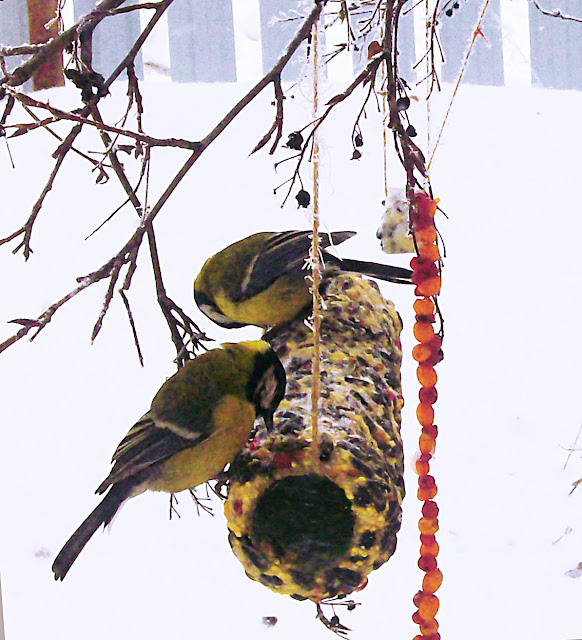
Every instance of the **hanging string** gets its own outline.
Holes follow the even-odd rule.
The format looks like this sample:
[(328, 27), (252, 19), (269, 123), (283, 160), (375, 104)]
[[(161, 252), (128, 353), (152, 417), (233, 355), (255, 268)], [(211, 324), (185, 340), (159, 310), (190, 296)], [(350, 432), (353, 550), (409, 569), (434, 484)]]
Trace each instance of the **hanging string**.
[[(320, 286), (321, 280), (321, 257), (319, 243), (319, 155), (318, 134), (316, 130), (313, 139), (313, 237), (311, 251), (313, 310), (312, 323), (313, 321), (314, 347), (312, 367), (311, 419), (312, 433), (312, 450), (315, 461), (319, 461), (319, 443), (318, 410), (320, 392), (321, 351), (320, 346), (321, 310)], [(318, 20), (313, 24), (312, 35), (313, 89), (313, 121), (318, 118), (318, 80), (319, 70), (318, 47)]]
[(449, 104), (434, 147), (427, 165), (427, 170), (430, 169), (431, 164), (440, 141), (442, 134), (450, 113), (459, 87), (476, 40), (479, 35), (483, 36), (481, 29), (481, 25), (486, 11), (491, 0), (485, 0), (481, 13), (476, 26), (473, 32), (469, 47), (463, 61), (461, 69)]
[[(388, 97), (387, 76), (385, 66), (382, 64), (382, 124), (383, 146), (383, 160), (384, 182), (384, 195), (385, 199), (384, 202), (387, 207), (388, 204), (388, 170), (387, 147), (387, 130), (388, 114), (387, 103)], [(384, 39), (384, 30), (382, 27), (381, 34), (382, 42)]]
[[(427, 80), (426, 85), (426, 98), (425, 102), (426, 106), (426, 125), (427, 129), (426, 136), (427, 137), (426, 144), (427, 154), (430, 154), (430, 146), (431, 140), (430, 131), (430, 118), (431, 112), (430, 108), (431, 104), (430, 97), (432, 89), (429, 79), (433, 70), (431, 68), (431, 56), (426, 54), (426, 76)], [(429, 52), (431, 45), (431, 29), (430, 22), (431, 18), (430, 5), (430, 0), (426, 0), (425, 5), (425, 43), (426, 51)]]

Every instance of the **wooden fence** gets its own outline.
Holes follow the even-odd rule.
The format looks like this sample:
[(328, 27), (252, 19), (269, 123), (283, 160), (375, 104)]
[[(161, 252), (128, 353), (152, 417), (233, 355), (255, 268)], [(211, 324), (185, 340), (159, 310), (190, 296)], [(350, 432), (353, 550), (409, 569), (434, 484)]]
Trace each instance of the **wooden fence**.
[[(484, 19), (465, 73), (464, 82), (498, 86), (515, 83), (549, 88), (582, 90), (582, 23), (546, 16), (529, 0), (490, 0)], [(175, 0), (169, 9), (163, 28), (167, 29), (166, 40), (169, 57), (168, 77), (177, 82), (232, 82), (238, 79), (236, 48), (237, 27), (235, 7), (257, 7), (255, 30), (260, 40), (260, 61), (253, 68), (268, 70), (280, 55), (298, 27), (299, 21), (280, 21), (298, 7), (298, 0)], [(449, 16), (443, 15), (439, 22), (439, 35), (445, 59), (441, 69), (442, 80), (449, 83), (456, 79), (485, 0), (458, 0), (459, 7)], [(95, 31), (93, 41), (94, 50), (93, 67), (105, 76), (116, 66), (140, 32), (140, 17), (136, 11), (104, 20)], [(411, 11), (402, 17), (399, 32), (400, 66), (403, 77), (412, 82), (424, 73), (413, 70), (413, 64), (422, 54), (424, 34), (417, 33), (423, 28), (423, 20), (414, 19)], [(0, 44), (9, 46), (29, 42), (27, 0), (5, 0), (0, 3)], [(558, 9), (564, 14), (582, 17), (582, 0), (538, 0), (549, 11)], [(359, 51), (343, 55), (342, 64), (349, 66), (349, 72), (355, 72), (364, 64)], [(95, 0), (73, 0), (75, 21), (95, 7)], [(507, 3), (521, 6), (521, 16), (509, 29), (504, 22)], [(296, 55), (286, 72), (286, 79), (296, 78), (301, 64), (301, 55)], [(137, 74), (144, 77), (144, 62), (141, 56), (136, 61)], [(7, 58), (8, 69), (23, 61)]]

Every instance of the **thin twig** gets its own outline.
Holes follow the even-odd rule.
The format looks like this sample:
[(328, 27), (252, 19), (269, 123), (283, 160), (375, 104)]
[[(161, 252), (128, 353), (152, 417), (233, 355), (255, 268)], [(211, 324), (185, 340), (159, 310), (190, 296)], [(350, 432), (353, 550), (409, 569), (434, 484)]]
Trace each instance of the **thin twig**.
[(52, 189), (55, 179), (64, 159), (65, 155), (59, 155), (49, 177), (49, 178), (39, 197), (34, 205), (31, 213), (26, 223), (18, 230), (9, 236), (0, 240), (0, 246), (16, 238), (21, 235), (23, 236), (22, 240), (12, 252), (14, 255), (22, 248), (25, 260), (28, 260), (32, 252), (30, 244), (31, 237), (34, 224), (47, 194)]
[[(147, 229), (148, 239), (158, 302), (170, 330), (172, 340), (177, 352), (177, 363), (179, 368), (191, 357), (186, 342), (192, 342), (194, 349), (205, 336), (190, 317), (185, 314), (182, 309), (169, 298), (163, 281), (161, 268), (153, 226), (149, 223)], [(114, 170), (124, 190), (135, 209), (137, 214), (141, 217), (145, 208), (141, 203), (134, 188), (132, 188), (128, 178), (117, 156), (107, 132), (101, 130), (102, 138)], [(92, 114), (97, 122), (103, 122), (97, 106), (93, 106)], [(129, 280), (130, 272), (122, 289), (128, 290), (129, 286)]]
[(563, 13), (559, 10), (549, 10), (542, 8), (536, 0), (530, 0), (536, 8), (543, 14), (551, 17), (558, 18), (564, 20), (577, 22), (582, 23), (582, 18), (571, 16)]
[(16, 91), (12, 89), (8, 89), (11, 95), (25, 105), (46, 110), (50, 112), (58, 120), (69, 120), (85, 125), (89, 125), (98, 129), (130, 138), (153, 147), (159, 146), (166, 147), (173, 147), (194, 150), (198, 149), (199, 143), (187, 140), (171, 138), (165, 139), (161, 139), (109, 125), (102, 122), (97, 122), (86, 117), (71, 112), (67, 112), (52, 106), (48, 103), (42, 102), (22, 93)]
[(138, 250), (143, 238), (148, 220), (147, 214), (142, 222), (128, 241), (117, 254), (95, 271), (83, 277), (76, 279), (80, 284), (65, 296), (51, 306), (36, 319), (23, 319), (12, 321), (23, 324), (23, 328), (0, 345), (0, 353), (20, 339), (26, 336), (32, 329), (36, 329), (36, 333), (32, 336), (31, 340), (35, 338), (49, 323), (56, 312), (68, 301), (93, 284), (107, 278), (114, 276), (119, 267), (131, 261), (134, 254)]
[(125, 306), (127, 312), (128, 318), (132, 332), (139, 360), (142, 367), (144, 366), (144, 361), (140, 346), (137, 332), (132, 312), (130, 306), (129, 301), (123, 289), (120, 289), (119, 292)]
[(282, 135), (284, 110), (283, 109), (283, 101), (285, 98), (282, 88), (281, 77), (279, 73), (273, 79), (276, 110), (276, 115), (273, 124), (269, 130), (257, 144), (249, 154), (250, 156), (265, 146), (275, 132), (276, 132), (274, 141), (269, 151), (270, 156), (274, 153), (280, 140)]
[[(384, 57), (383, 53), (372, 59), (366, 67), (346, 89), (342, 93), (338, 94), (326, 103), (327, 107), (323, 114), (308, 126), (312, 126), (311, 130), (304, 142), (300, 152), (295, 156), (298, 160), (291, 178), (287, 180), (274, 190), (276, 191), (285, 184), (289, 183), (289, 187), (281, 205), (283, 207), (290, 195), (297, 180), (301, 180), (300, 173), (300, 169), (308, 149), (313, 149), (313, 138), (318, 129), (328, 116), (336, 105), (347, 99), (360, 84), (367, 82), (374, 83), (375, 74)], [(278, 166), (287, 159), (286, 159), (276, 164)]]
[(148, 23), (134, 43), (124, 58), (113, 71), (105, 82), (105, 87), (108, 89), (121, 73), (134, 61), (137, 54), (152, 31), (167, 9), (172, 4), (173, 0), (163, 0)]
[(47, 41), (44, 45), (39, 46), (38, 50), (31, 58), (11, 72), (0, 79), (0, 92), (2, 92), (2, 85), (11, 86), (18, 86), (23, 84), (32, 77), (33, 74), (46, 59), (55, 55), (71, 45), (76, 38), (80, 30), (91, 26), (95, 26), (107, 16), (107, 12), (111, 9), (115, 9), (125, 1), (123, 0), (103, 0), (91, 13), (83, 17), (74, 25), (58, 36)]
[[(145, 233), (168, 199), (184, 177), (206, 149), (228, 126), (251, 101), (271, 82), (276, 83), (282, 70), (300, 45), (308, 36), (312, 25), (319, 17), (327, 0), (322, 0), (313, 7), (283, 55), (269, 72), (253, 87), (199, 143), (194, 144), (187, 141), (185, 147), (194, 150), (176, 174), (152, 208), (143, 214), (142, 223), (121, 250), (98, 270), (79, 280), (81, 284), (36, 319), (24, 321), (23, 329), (0, 345), (0, 352), (36, 328), (35, 337), (48, 324), (57, 310), (70, 299), (91, 285), (105, 278), (110, 278), (110, 283), (103, 308), (94, 330), (94, 337), (98, 332), (111, 299), (112, 285), (118, 278), (124, 264), (130, 264), (129, 273), (135, 268), (135, 261)], [(105, 0), (91, 14), (80, 21), (74, 27), (48, 43), (29, 61), (0, 81), (11, 87), (26, 81), (38, 65), (38, 61), (65, 47), (73, 41), (78, 31), (90, 28), (104, 17), (104, 12), (121, 5), (121, 0)], [(155, 146), (159, 140), (151, 137), (104, 125), (99, 126), (97, 121), (87, 119), (91, 109), (98, 101), (98, 97), (76, 114), (65, 113), (46, 104), (42, 104), (18, 93), (18, 99), (32, 107), (40, 107), (62, 118), (73, 120), (77, 123), (61, 146), (58, 159), (61, 163), (70, 146), (82, 127), (88, 124), (104, 132), (126, 135), (148, 146)], [(178, 316), (178, 324), (186, 333), (193, 332), (196, 327), (189, 317), (165, 294), (161, 294), (158, 299), (166, 313)], [(107, 87), (132, 60), (148, 34), (142, 33), (127, 56), (106, 81)], [(154, 20), (159, 18), (172, 0), (164, 0), (147, 27), (153, 28)], [(187, 356), (185, 345), (178, 354), (178, 363)], [(12, 234), (11, 240), (20, 235)], [(169, 146), (181, 146), (170, 142)]]
[(440, 129), (427, 166), (429, 170), (440, 142), (441, 137), (449, 116), (461, 82), (464, 74), (476, 40), (479, 34), (481, 34), (481, 25), (485, 14), (491, 0), (485, 0), (483, 7), (476, 25), (474, 29), (470, 43), (462, 64), (449, 104)]
[(569, 448), (569, 452), (563, 468), (565, 470), (568, 463), (572, 454), (576, 449), (577, 443), (580, 436), (582, 432), (582, 424), (581, 424), (578, 431), (574, 442), (573, 445)]
[(107, 13), (109, 16), (118, 15), (125, 13), (132, 12), (137, 10), (150, 9), (158, 9), (165, 3), (161, 2), (144, 2), (144, 3), (132, 5), (127, 5), (123, 7), (119, 7), (115, 9), (109, 10)]

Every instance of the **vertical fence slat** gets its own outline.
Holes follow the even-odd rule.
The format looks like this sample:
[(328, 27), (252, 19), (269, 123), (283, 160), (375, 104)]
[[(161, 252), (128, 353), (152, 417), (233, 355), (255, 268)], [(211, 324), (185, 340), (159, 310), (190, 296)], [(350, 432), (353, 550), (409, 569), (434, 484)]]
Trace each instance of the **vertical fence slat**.
[[(236, 81), (236, 66), (232, 0), (175, 0), (168, 12), (169, 36), (172, 80), (180, 82), (205, 81)], [(545, 15), (528, 3), (532, 85), (556, 89), (582, 89), (582, 24)], [(504, 85), (500, 0), (491, 0), (482, 25), (483, 37), (478, 34), (463, 82), (485, 85)], [(93, 68), (106, 77), (117, 65), (140, 33), (140, 18), (137, 11), (106, 18), (97, 27), (93, 35)], [(483, 3), (477, 0), (459, 0), (460, 7), (450, 16), (442, 16), (440, 20), (440, 40), (446, 59), (442, 67), (442, 80), (452, 82), (456, 80)], [(298, 0), (259, 0), (263, 66), (265, 73), (283, 53), (302, 20), (283, 20), (293, 16)], [(0, 44), (14, 46), (31, 41), (29, 30), (26, 1), (0, 1)], [(399, 27), (399, 68), (402, 78), (414, 81), (414, 22), (410, 12), (401, 16)], [(558, 9), (564, 14), (582, 18), (582, 0), (549, 0), (550, 5), (542, 4), (548, 10)], [(293, 81), (299, 78), (305, 56), (305, 42), (283, 72), (284, 79)], [(76, 21), (94, 8), (97, 0), (74, 0), (74, 16)], [(354, 69), (357, 73), (366, 62), (366, 51), (354, 51)], [(7, 67), (10, 72), (26, 60), (25, 56), (5, 58)], [(136, 70), (139, 76), (144, 77), (140, 53), (136, 59)]]
[[(301, 20), (281, 21), (281, 17), (289, 14), (289, 10), (297, 7), (297, 0), (260, 0), (260, 15), (262, 46), (263, 68), (264, 73), (270, 70), (284, 52), (301, 24)], [(299, 78), (306, 53), (306, 46), (304, 42), (284, 70), (282, 76), (283, 80), (295, 81)]]
[[(21, 45), (30, 42), (28, 23), (27, 6), (25, 2), (0, 2), (0, 44), (8, 47)], [(11, 56), (5, 58), (6, 69), (10, 72), (25, 62), (28, 56)], [(32, 84), (29, 80), (24, 86), (24, 90), (28, 91), (32, 89)]]
[[(117, 67), (141, 33), (139, 11), (133, 11), (124, 14), (107, 17), (98, 24), (93, 33), (93, 55), (92, 66), (95, 71), (106, 77)], [(75, 21), (91, 12), (97, 4), (97, 0), (74, 0), (74, 17)], [(143, 68), (141, 51), (135, 59), (135, 68), (137, 76), (143, 79)], [(123, 4), (132, 4), (131, 0)]]
[[(553, 17), (542, 14), (531, 2), (529, 6), (531, 63), (532, 85), (555, 89), (582, 89), (582, 24)], [(544, 8), (554, 10), (558, 8), (564, 14), (582, 18), (582, 2), (578, 0), (553, 0), (550, 5), (543, 1), (539, 2)]]
[(414, 83), (416, 76), (416, 71), (412, 69), (415, 63), (415, 45), (414, 22), (413, 14), (410, 10), (409, 12), (401, 15), (399, 20), (397, 37), (398, 51), (398, 71), (400, 76), (410, 83)]
[[(500, 0), (491, 0), (481, 26), (482, 35), (478, 35), (463, 78), (463, 82), (483, 85), (502, 86), (504, 82), (503, 53), (500, 23)], [(454, 11), (452, 16), (442, 16), (440, 20), (440, 40), (445, 58), (445, 62), (442, 67), (442, 79), (446, 82), (454, 82), (457, 78), (484, 3), (473, 0), (459, 0), (460, 7)]]
[(236, 81), (236, 70), (232, 0), (174, 0), (168, 11), (168, 19), (171, 70), (172, 80), (179, 82), (219, 82)]

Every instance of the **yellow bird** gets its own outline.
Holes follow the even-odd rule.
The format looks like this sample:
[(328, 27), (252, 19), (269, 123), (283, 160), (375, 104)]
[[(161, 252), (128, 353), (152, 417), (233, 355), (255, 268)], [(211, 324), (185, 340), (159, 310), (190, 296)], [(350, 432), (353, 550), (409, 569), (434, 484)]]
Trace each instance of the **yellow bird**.
[(273, 415), (285, 392), (286, 379), (284, 368), (269, 344), (263, 341), (237, 343), (226, 343), (191, 360), (163, 384), (153, 399), (150, 410), (131, 428), (114, 453), (112, 471), (96, 490), (99, 495), (107, 492), (102, 501), (77, 529), (58, 554), (52, 566), (55, 579), (62, 580), (79, 554), (101, 524), (107, 525), (125, 500), (147, 490), (177, 492), (194, 487), (216, 477), (244, 446), (252, 432), (256, 416), (262, 416), (268, 429), (273, 425)]
[[(288, 231), (284, 232), (263, 232), (252, 235), (229, 246), (208, 259), (203, 266), (194, 283), (194, 298), (200, 310), (212, 320), (223, 327), (234, 328), (246, 325), (256, 325), (262, 327), (275, 326), (292, 320), (305, 308), (311, 304), (312, 297), (305, 276), (310, 274), (305, 268), (311, 245), (311, 231)], [(411, 284), (412, 273), (409, 269), (353, 259), (341, 259), (326, 251), (329, 246), (339, 244), (356, 234), (352, 230), (320, 234), (321, 251), (324, 264), (324, 275), (329, 275), (336, 271), (350, 271), (393, 282)]]

